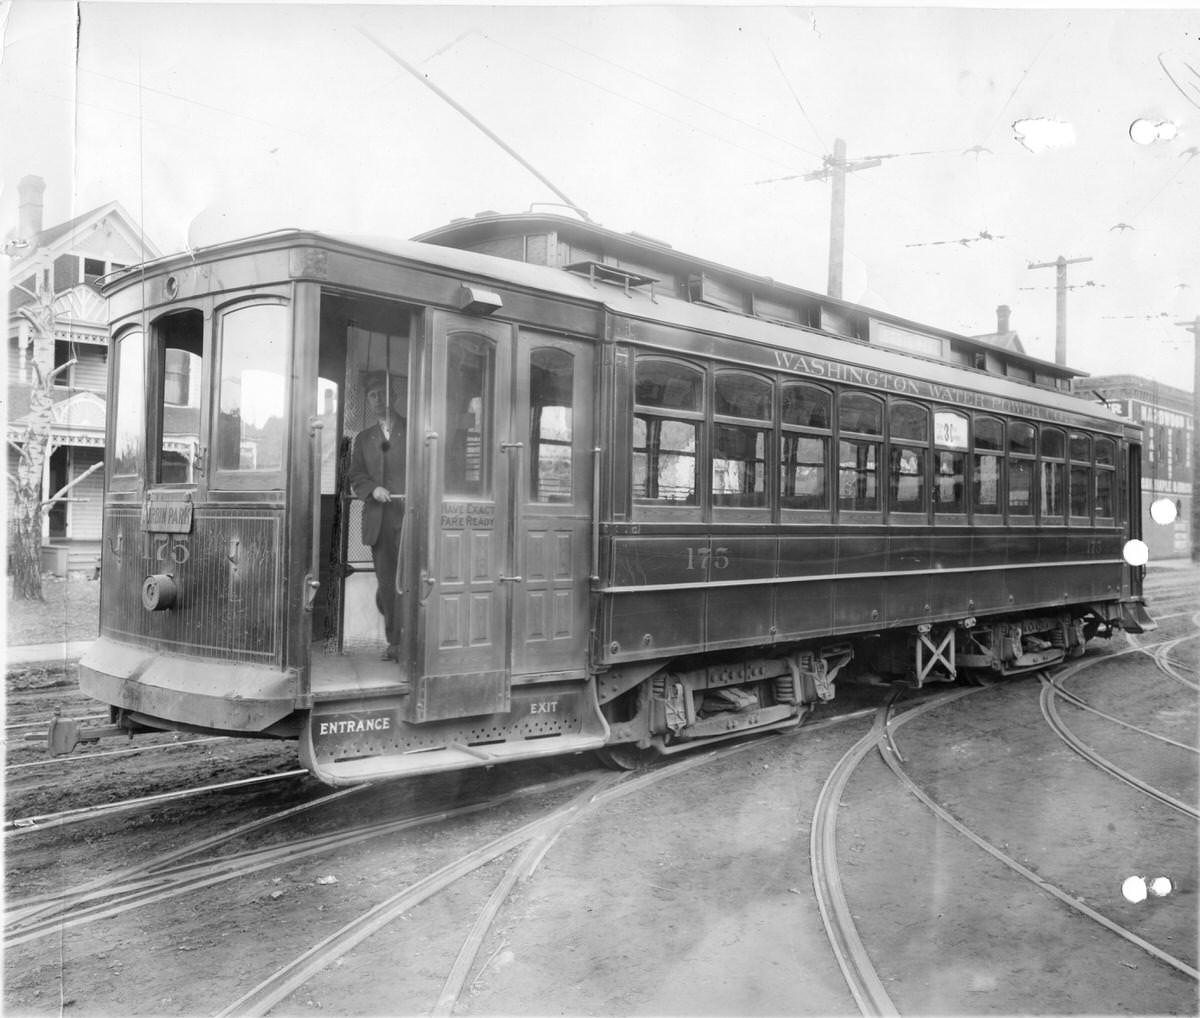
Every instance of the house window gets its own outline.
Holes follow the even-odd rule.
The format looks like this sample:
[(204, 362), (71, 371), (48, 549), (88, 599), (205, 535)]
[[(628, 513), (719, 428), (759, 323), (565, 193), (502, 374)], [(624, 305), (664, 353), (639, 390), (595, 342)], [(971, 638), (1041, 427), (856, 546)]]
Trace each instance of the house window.
[(105, 274), (106, 270), (106, 264), (104, 260), (89, 258), (83, 258), (83, 280), (87, 283), (92, 283)]

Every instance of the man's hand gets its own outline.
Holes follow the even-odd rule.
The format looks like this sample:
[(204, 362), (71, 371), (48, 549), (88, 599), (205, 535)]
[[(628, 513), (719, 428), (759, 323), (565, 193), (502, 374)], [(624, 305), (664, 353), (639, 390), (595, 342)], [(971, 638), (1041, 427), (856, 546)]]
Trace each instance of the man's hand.
[(376, 486), (370, 496), (376, 501), (382, 503), (387, 503), (391, 501), (391, 496), (388, 490), (382, 486)]

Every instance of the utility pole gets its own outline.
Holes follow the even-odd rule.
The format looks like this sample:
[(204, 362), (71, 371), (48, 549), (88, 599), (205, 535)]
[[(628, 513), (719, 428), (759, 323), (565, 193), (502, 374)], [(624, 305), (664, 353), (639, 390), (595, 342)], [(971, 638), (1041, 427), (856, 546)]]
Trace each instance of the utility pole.
[(1060, 366), (1066, 366), (1066, 302), (1067, 284), (1066, 265), (1092, 261), (1092, 257), (1070, 259), (1060, 256), (1056, 261), (1044, 263), (1030, 263), (1027, 268), (1032, 269), (1052, 267), (1057, 269), (1056, 302), (1056, 338), (1055, 363)]
[(832, 179), (830, 227), (830, 245), (827, 295), (838, 299), (842, 298), (845, 232), (845, 201), (847, 172), (879, 166), (883, 162), (879, 157), (850, 162), (846, 158), (847, 144), (842, 138), (836, 138), (833, 155), (824, 157), (824, 169), (803, 175), (804, 180)]
[(1186, 329), (1192, 333), (1194, 342), (1193, 415), (1191, 438), (1191, 561), (1195, 563), (1200, 562), (1200, 501), (1196, 498), (1200, 490), (1200, 315), (1191, 321), (1174, 323), (1178, 326)]

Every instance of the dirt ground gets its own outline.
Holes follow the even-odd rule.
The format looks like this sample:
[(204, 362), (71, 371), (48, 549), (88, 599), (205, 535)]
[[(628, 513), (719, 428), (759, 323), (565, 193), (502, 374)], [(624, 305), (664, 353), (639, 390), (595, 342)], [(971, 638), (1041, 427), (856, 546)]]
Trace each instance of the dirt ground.
[[(810, 731), (763, 739), (585, 815), (556, 841), (531, 877), (518, 884), (484, 943), (455, 1013), (474, 1015), (847, 1015), (859, 1013), (831, 951), (813, 895), (808, 852), (813, 805), (834, 763), (871, 727), (868, 717)], [(1196, 982), (1063, 906), (974, 846), (905, 792), (873, 751), (850, 779), (838, 813), (838, 850), (848, 901), (890, 996), (903, 1014), (1195, 1014)], [(404, 886), (576, 793), (574, 785), (470, 817), (375, 840), (198, 891), (5, 951), (5, 1015), (205, 1015), (221, 1010), (275, 970)], [(1196, 967), (1198, 825), (1091, 768), (1053, 736), (1039, 712), (1040, 682), (1029, 678), (974, 693), (898, 729), (895, 740), (909, 775), (959, 820), (1056, 886)], [(431, 1014), (462, 939), (512, 857), (494, 862), (398, 919), (299, 988), (271, 1014), (396, 1015)], [(327, 791), (297, 778), (271, 787), (10, 839), (5, 856), (8, 900), (75, 884)], [(599, 776), (588, 757), (398, 782), (354, 795), (237, 846), (279, 843), (376, 819), (448, 807), (550, 779)], [(281, 747), (225, 742), (163, 759), (133, 758), (48, 779), (25, 800), (10, 786), (9, 818), (102, 796), (121, 797), (260, 768), (285, 770), (295, 763)], [(1099, 666), (1070, 688), (1102, 709), (1194, 746), (1198, 698), (1186, 684), (1164, 678), (1145, 655), (1128, 655)], [(1197, 800), (1195, 756), (1062, 709), (1072, 729), (1113, 760), (1189, 803)], [(71, 707), (70, 673), (50, 669), (9, 676), (10, 705), (47, 695)], [(1174, 893), (1135, 905), (1120, 897), (1121, 882), (1131, 874), (1170, 876)], [(863, 685), (838, 690), (844, 706), (874, 706), (890, 695), (886, 687)], [(1196, 641), (1175, 650), (1195, 680)]]
[(68, 580), (45, 575), (43, 579), (44, 602), (16, 600), (12, 597), (12, 581), (7, 579), (6, 602), (6, 633), (8, 646), (21, 646), (94, 639), (98, 632), (99, 582), (95, 580), (75, 579)]

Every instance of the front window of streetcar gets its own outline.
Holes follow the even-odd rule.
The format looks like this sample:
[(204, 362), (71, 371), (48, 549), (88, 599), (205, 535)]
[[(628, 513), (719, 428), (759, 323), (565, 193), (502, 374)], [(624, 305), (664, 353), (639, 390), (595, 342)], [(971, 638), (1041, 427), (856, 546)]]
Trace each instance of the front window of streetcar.
[(240, 307), (225, 313), (220, 319), (220, 377), (215, 434), (215, 487), (222, 488), (264, 490), (282, 488), (287, 444), (287, 384), (290, 374), (289, 311), (281, 304), (258, 304)]
[(113, 420), (110, 485), (115, 490), (128, 490), (136, 487), (142, 475), (145, 434), (145, 338), (142, 330), (132, 330), (116, 338), (116, 398)]

